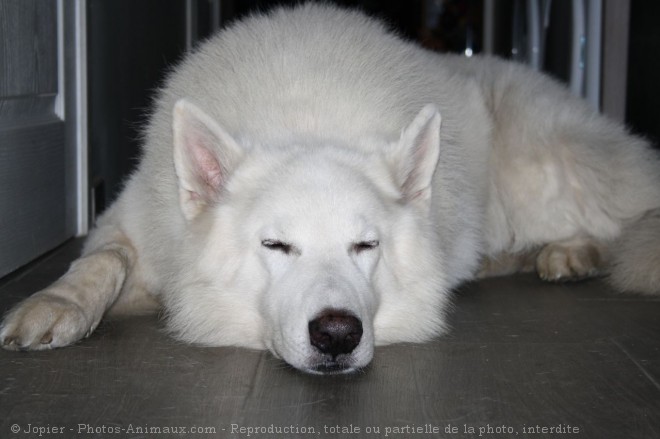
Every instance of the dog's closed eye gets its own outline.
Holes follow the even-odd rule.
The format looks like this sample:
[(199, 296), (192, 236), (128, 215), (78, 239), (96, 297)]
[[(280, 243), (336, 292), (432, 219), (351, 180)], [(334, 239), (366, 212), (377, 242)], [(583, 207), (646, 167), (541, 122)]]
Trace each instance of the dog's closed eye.
[(353, 252), (358, 253), (375, 249), (379, 246), (379, 241), (377, 240), (370, 240), (368, 241), (362, 241), (354, 243), (353, 244), (351, 248)]
[(266, 239), (261, 241), (261, 245), (269, 250), (278, 251), (288, 255), (294, 250), (294, 246), (290, 244), (282, 241), (271, 239)]

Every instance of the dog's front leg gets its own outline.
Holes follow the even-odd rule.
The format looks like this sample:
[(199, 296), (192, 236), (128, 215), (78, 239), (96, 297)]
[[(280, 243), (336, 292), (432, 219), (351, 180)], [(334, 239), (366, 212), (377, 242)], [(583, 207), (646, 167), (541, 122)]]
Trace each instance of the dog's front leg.
[(134, 265), (135, 253), (131, 246), (113, 242), (92, 251), (74, 262), (66, 274), (53, 284), (23, 301), (7, 315), (0, 329), (0, 343), (4, 348), (14, 350), (35, 350), (46, 349), (68, 345), (88, 336), (96, 327), (107, 309), (115, 302), (121, 290), (130, 268)]

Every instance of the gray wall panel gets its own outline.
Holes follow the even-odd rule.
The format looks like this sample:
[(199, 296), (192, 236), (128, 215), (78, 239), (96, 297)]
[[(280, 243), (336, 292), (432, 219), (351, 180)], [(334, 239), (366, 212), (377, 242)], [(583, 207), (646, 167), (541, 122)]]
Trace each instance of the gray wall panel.
[(49, 0), (44, 1), (36, 0), (1, 0), (0, 5), (0, 63), (4, 64), (1, 69), (3, 73), (0, 77), (0, 96), (17, 96), (37, 94), (54, 94), (58, 92), (57, 28), (57, 2)]
[(65, 229), (65, 180), (64, 123), (59, 121), (51, 123), (9, 130), (0, 131), (0, 276), (5, 274), (32, 260), (35, 256), (52, 249), (70, 236)]

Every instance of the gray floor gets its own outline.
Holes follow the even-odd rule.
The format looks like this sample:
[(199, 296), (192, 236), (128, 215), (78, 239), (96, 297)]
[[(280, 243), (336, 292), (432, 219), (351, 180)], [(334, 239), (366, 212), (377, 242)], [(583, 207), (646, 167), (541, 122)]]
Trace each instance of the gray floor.
[[(498, 437), (660, 438), (660, 299), (615, 295), (597, 280), (570, 285), (543, 284), (532, 275), (487, 280), (464, 287), (456, 296), (450, 334), (430, 344), (378, 347), (373, 365), (357, 375), (320, 377), (303, 375), (265, 353), (233, 348), (202, 348), (184, 345), (168, 338), (156, 316), (105, 322), (92, 337), (72, 347), (47, 352), (23, 353), (0, 351), (0, 438), (12, 437), (94, 437), (193, 437), (192, 427), (212, 430), (194, 437), (273, 437), (372, 438), (481, 437)], [(43, 287), (60, 275), (79, 251), (80, 241), (73, 241), (0, 283), (0, 310), (4, 311), (30, 292)]]

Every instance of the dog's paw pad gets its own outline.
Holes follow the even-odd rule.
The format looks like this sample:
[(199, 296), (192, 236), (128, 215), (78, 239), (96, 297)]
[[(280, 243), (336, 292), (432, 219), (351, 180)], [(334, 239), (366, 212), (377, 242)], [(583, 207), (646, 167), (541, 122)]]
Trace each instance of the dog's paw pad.
[(551, 243), (544, 247), (539, 254), (536, 261), (536, 268), (540, 278), (547, 281), (559, 282), (584, 279), (598, 275), (602, 261), (600, 249), (595, 244), (580, 242), (579, 244), (574, 242), (566, 243)]

